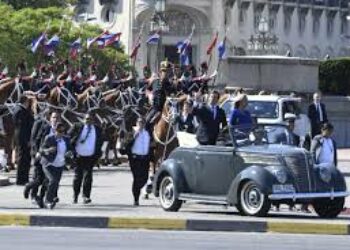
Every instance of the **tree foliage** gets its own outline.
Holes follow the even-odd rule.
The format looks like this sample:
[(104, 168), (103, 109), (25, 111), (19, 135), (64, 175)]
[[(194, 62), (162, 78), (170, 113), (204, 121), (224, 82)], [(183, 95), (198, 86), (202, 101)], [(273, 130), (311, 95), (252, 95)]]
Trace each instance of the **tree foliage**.
[[(6, 4), (0, 2), (0, 30), (0, 57), (3, 63), (9, 66), (10, 72), (15, 73), (15, 65), (21, 60), (25, 60), (29, 67), (33, 67), (42, 62), (48, 62), (53, 60), (53, 58), (46, 57), (41, 50), (34, 54), (30, 50), (30, 45), (34, 38), (38, 38), (42, 32), (46, 31), (49, 38), (57, 33), (61, 40), (61, 43), (56, 52), (55, 57), (61, 59), (68, 59), (69, 51), (69, 45), (79, 37), (85, 42), (88, 38), (95, 37), (103, 31), (96, 26), (85, 24), (78, 26), (71, 21), (70, 14), (62, 8), (56, 7), (32, 9), (33, 8), (27, 8), (16, 10), (12, 7)], [(90, 63), (93, 57), (104, 73), (112, 62), (118, 62), (119, 67), (125, 69), (128, 67), (128, 57), (124, 54), (122, 45), (121, 48), (108, 47), (102, 50), (97, 48), (93, 48), (88, 51), (85, 48), (82, 54), (82, 64)], [(83, 44), (83, 48), (87, 46)]]
[(16, 10), (24, 8), (39, 8), (58, 7), (64, 7), (68, 4), (73, 4), (77, 2), (77, 0), (3, 0), (1, 1), (12, 6)]
[(342, 95), (350, 95), (350, 58), (341, 58), (339, 59), (329, 60), (325, 61), (320, 64), (319, 74), (320, 82), (320, 89), (323, 93), (327, 94)]

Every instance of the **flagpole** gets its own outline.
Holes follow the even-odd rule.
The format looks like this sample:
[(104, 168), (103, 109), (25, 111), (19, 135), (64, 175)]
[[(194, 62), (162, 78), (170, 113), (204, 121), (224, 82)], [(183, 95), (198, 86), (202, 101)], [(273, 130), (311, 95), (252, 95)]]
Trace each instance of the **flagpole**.
[[(217, 78), (219, 74), (220, 67), (222, 63), (222, 61), (223, 59), (219, 57), (219, 58), (216, 70), (217, 74), (214, 79), (212, 84), (212, 88), (214, 88), (216, 83)], [(223, 45), (226, 46), (227, 32), (227, 28), (225, 31), (225, 35), (223, 41)]]
[[(136, 42), (133, 47), (132, 50), (136, 49), (135, 48), (135, 46), (139, 46), (140, 42), (141, 44), (141, 39), (145, 24), (145, 20), (141, 25), (139, 33), (137, 37)], [(129, 63), (135, 68), (137, 56), (138, 53), (136, 53), (136, 55), (132, 57), (128, 57), (130, 58), (130, 62)]]

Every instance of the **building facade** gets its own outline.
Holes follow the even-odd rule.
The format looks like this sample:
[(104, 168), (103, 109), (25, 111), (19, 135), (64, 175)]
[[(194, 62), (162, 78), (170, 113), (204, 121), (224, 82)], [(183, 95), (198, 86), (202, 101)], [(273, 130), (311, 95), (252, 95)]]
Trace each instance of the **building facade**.
[[(192, 43), (191, 59), (192, 63), (198, 65), (203, 61), (208, 60), (206, 53), (208, 45), (215, 33), (219, 31), (219, 41), (226, 35), (227, 39), (227, 55), (248, 55), (257, 53), (250, 42), (251, 37), (259, 32), (259, 24), (263, 17), (268, 22), (268, 33), (276, 35), (278, 40), (274, 49), (274, 54), (310, 58), (321, 59), (327, 56), (332, 57), (350, 56), (349, 22), (347, 17), (349, 13), (349, 0), (190, 0), (166, 0), (165, 19), (169, 27), (169, 32), (163, 33), (160, 50), (154, 45), (147, 45), (146, 41), (150, 31), (150, 21), (154, 13), (155, 0), (80, 0), (75, 9), (77, 21), (86, 21), (99, 24), (113, 32), (122, 31), (122, 41), (126, 49), (130, 53), (135, 42), (141, 33), (142, 43), (136, 63), (138, 68), (156, 61), (159, 50), (162, 58), (167, 58), (171, 61), (178, 61), (176, 43), (188, 37), (194, 25), (195, 28)], [(216, 50), (213, 57), (211, 65), (217, 65)]]

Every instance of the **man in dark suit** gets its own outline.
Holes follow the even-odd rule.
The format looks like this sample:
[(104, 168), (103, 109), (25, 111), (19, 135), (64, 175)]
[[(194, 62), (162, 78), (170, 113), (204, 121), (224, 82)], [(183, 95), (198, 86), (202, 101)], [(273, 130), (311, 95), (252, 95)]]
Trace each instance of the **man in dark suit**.
[(19, 104), (16, 109), (13, 115), (15, 131), (14, 132), (14, 139), (16, 150), (17, 174), (16, 185), (24, 185), (28, 182), (29, 178), (30, 162), (30, 141), (31, 131), (34, 119), (32, 113), (30, 109), (30, 100), (25, 96), (21, 96)]
[(87, 113), (84, 118), (84, 124), (78, 123), (73, 126), (68, 133), (71, 138), (71, 144), (75, 152), (76, 160), (75, 177), (74, 175), (73, 186), (74, 192), (73, 203), (77, 203), (81, 188), (83, 183), (83, 200), (84, 204), (91, 203), (91, 193), (93, 177), (93, 168), (102, 154), (101, 147), (102, 147), (103, 139), (101, 128), (95, 125), (94, 124), (94, 117), (92, 113)]
[(47, 190), (45, 202), (45, 208), (53, 209), (56, 203), (55, 199), (57, 196), (59, 185), (66, 160), (67, 154), (71, 149), (69, 139), (64, 136), (65, 131), (65, 127), (62, 123), (58, 123), (54, 133), (46, 136), (40, 149), (41, 163), (43, 167), (43, 171), (47, 180)]
[[(40, 161), (40, 157), (38, 157), (39, 150), (46, 136), (50, 135), (54, 135), (57, 125), (60, 120), (60, 115), (55, 111), (50, 114), (49, 124), (44, 117), (37, 117), (34, 123), (31, 133), (31, 153), (34, 160), (34, 170), (33, 179), (25, 186), (24, 193), (24, 197), (27, 199), (30, 193), (31, 198), (36, 200), (40, 199), (42, 200), (45, 193), (45, 185), (43, 185), (45, 177)], [(38, 189), (42, 185), (39, 197), (37, 197)], [(57, 199), (57, 197), (54, 198)]]
[(219, 92), (214, 90), (209, 96), (208, 104), (199, 104), (193, 108), (193, 113), (197, 118), (199, 124), (196, 133), (198, 142), (202, 145), (215, 145), (221, 128), (222, 129), (226, 127), (227, 123), (226, 116), (224, 110), (220, 108), (217, 104), (219, 100), (220, 96)]
[(179, 131), (183, 131), (185, 132), (194, 134), (195, 133), (195, 129), (194, 118), (193, 114), (191, 114), (190, 109), (190, 105), (192, 105), (188, 102), (185, 102), (180, 116), (178, 117), (178, 121)]
[(320, 134), (322, 124), (328, 122), (328, 119), (326, 110), (325, 106), (321, 101), (321, 93), (317, 92), (313, 94), (313, 103), (309, 105), (308, 110), (308, 116), (310, 120), (311, 124), (311, 134), (312, 138), (317, 135)]
[(285, 145), (299, 146), (300, 142), (300, 140), (299, 136), (294, 133), (295, 121), (296, 117), (294, 114), (288, 113), (285, 116), (285, 121), (287, 122), (287, 126), (286, 129), (277, 130), (277, 133), (273, 134), (271, 139), (270, 143), (284, 144)]

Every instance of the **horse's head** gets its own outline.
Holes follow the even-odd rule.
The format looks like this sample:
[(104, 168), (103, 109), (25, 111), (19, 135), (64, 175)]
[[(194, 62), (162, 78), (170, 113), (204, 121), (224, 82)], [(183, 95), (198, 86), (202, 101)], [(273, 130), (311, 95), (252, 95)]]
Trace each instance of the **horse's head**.
[(166, 120), (170, 121), (168, 122), (170, 123), (174, 123), (177, 119), (180, 113), (179, 108), (179, 100), (178, 98), (168, 97), (165, 103), (165, 105), (163, 111), (163, 116), (165, 116)]

